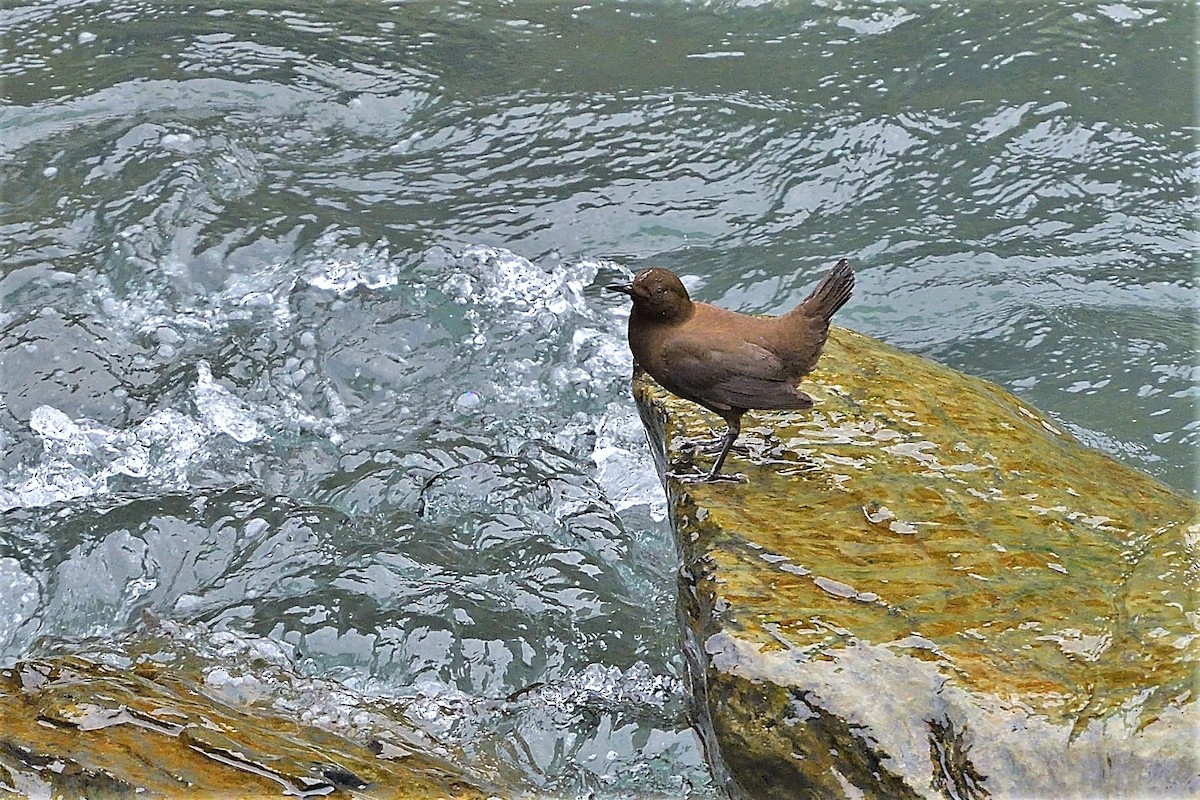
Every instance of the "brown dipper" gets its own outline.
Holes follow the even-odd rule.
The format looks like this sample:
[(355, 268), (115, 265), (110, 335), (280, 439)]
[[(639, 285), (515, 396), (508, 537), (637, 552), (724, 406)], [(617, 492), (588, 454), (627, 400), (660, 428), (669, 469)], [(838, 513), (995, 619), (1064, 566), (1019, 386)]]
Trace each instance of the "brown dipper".
[(679, 277), (668, 269), (652, 268), (640, 272), (631, 283), (610, 285), (605, 288), (631, 296), (633, 303), (628, 329), (628, 341), (636, 363), (672, 394), (697, 403), (722, 417), (729, 426), (719, 455), (705, 480), (714, 480), (740, 431), (741, 417), (749, 410), (794, 410), (811, 408), (814, 400), (796, 388), (800, 379), (814, 369), (826, 341), (831, 317), (851, 296), (855, 274), (846, 259), (841, 260), (800, 305), (780, 317), (761, 317), (746, 315), (691, 300)]

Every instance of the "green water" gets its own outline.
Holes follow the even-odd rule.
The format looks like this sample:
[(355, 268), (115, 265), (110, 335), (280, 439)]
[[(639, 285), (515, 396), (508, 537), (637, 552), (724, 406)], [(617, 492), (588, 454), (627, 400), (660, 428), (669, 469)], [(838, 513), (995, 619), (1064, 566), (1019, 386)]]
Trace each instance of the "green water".
[(0, 653), (7, 659), (92, 637), (136, 635), (142, 610), (272, 647), (301, 675), (336, 680), (366, 697), (397, 698), (470, 769), (551, 796), (720, 796), (692, 724), (674, 601), (676, 554), (628, 388), (622, 303), (599, 287), (650, 263), (679, 270), (699, 297), (746, 311), (781, 312), (840, 256), (857, 267), (857, 292), (838, 322), (1012, 389), (1085, 441), (1183, 490), (1193, 490), (1196, 424), (1194, 6), (1109, 4), (615, 3), (588, 4), (377, 3), (301, 4), (6, 3), (0, 13)]

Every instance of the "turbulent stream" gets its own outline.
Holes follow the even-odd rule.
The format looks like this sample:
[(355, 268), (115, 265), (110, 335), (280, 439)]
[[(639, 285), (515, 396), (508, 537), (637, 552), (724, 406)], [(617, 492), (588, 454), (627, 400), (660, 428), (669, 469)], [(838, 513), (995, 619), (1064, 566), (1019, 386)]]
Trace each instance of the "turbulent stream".
[(288, 714), (355, 734), (375, 723), (371, 704), (390, 704), (470, 771), (546, 796), (721, 797), (694, 726), (675, 604), (677, 558), (659, 485), (629, 393), (623, 303), (600, 288), (651, 263), (681, 271), (696, 295), (744, 311), (781, 312), (840, 256), (856, 263), (859, 287), (839, 322), (1014, 390), (1092, 445), (1191, 492), (1196, 442), (1195, 285), (1194, 5), (766, 3), (426, 3), (66, 2), (8, 2), (0, 15), (0, 659), (54, 650), (119, 661), (150, 617), (205, 659), (213, 691), (270, 699)]

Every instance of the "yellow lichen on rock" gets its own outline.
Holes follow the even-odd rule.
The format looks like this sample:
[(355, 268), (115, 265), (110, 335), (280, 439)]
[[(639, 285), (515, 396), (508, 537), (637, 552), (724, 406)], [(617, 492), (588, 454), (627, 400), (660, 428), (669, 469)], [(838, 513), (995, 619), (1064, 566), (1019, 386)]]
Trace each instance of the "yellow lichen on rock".
[(206, 694), (202, 677), (177, 664), (162, 667), (146, 660), (122, 669), (71, 655), (26, 659), (0, 673), (0, 787), (25, 797), (102, 798), (246, 798), (311, 797), (392, 798), (399, 800), (482, 800), (491, 794), (437, 757), (377, 742), (376, 748), (257, 708), (233, 706)]
[[(751, 412), (742, 423), (745, 454), (734, 453), (725, 469), (744, 474), (745, 483), (705, 483), (667, 478), (670, 508), (685, 562), (682, 598), (695, 637), (694, 656), (706, 678), (708, 707), (718, 746), (742, 786), (755, 797), (840, 796), (1072, 796), (1200, 790), (1192, 746), (1198, 718), (1191, 694), (1200, 645), (1197, 639), (1195, 505), (1152, 479), (1078, 443), (1035, 410), (1001, 389), (843, 329), (834, 329), (818, 369), (801, 387), (817, 401), (809, 413)], [(719, 420), (638, 376), (634, 391), (662, 469), (688, 470), (697, 442), (713, 438)]]

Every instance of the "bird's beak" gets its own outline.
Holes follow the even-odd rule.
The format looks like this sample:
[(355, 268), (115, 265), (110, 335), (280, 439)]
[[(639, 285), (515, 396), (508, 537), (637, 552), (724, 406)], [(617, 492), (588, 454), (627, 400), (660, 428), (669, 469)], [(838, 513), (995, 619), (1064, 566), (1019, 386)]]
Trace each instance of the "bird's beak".
[(605, 287), (606, 290), (621, 293), (632, 296), (633, 289), (631, 283), (625, 284), (612, 284)]

